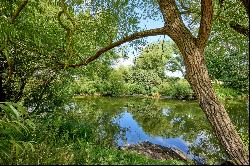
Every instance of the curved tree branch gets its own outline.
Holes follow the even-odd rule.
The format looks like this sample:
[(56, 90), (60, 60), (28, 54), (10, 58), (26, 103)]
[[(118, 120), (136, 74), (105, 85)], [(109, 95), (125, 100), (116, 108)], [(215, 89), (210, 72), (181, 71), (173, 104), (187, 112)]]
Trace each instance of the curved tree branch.
[[(10, 19), (10, 23), (13, 24), (18, 16), (20, 15), (20, 13), (24, 8), (27, 4), (28, 2), (28, 0), (23, 0), (19, 6), (18, 6), (9, 19)], [(8, 42), (8, 37), (7, 35), (3, 37), (7, 38), (4, 40), (4, 42), (0, 48), (0, 52), (2, 52), (6, 46)]]
[(200, 49), (204, 50), (205, 46), (210, 34), (212, 25), (213, 9), (212, 0), (201, 0), (201, 18), (199, 32), (197, 40), (197, 44)]
[(145, 37), (152, 36), (160, 35), (164, 35), (168, 34), (168, 30), (167, 29), (163, 27), (164, 28), (158, 28), (135, 33), (125, 37), (109, 45), (98, 50), (94, 56), (89, 57), (81, 62), (77, 64), (60, 64), (64, 67), (71, 67), (75, 68), (77, 67), (86, 66), (86, 65), (100, 57), (102, 54), (110, 50), (127, 42), (131, 41)]

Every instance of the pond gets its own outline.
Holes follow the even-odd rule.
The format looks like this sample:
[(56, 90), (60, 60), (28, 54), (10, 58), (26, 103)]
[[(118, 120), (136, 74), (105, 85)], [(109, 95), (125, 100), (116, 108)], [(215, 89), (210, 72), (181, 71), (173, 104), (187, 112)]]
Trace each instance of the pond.
[[(68, 108), (72, 107), (73, 109), (86, 114), (90, 121), (95, 121), (96, 123), (92, 126), (97, 128), (96, 132), (99, 132), (103, 139), (110, 140), (113, 145), (118, 146), (123, 146), (129, 144), (136, 144), (145, 141), (160, 145), (179, 149), (191, 159), (195, 160), (199, 164), (217, 164), (226, 159), (227, 159), (227, 156), (219, 144), (212, 132), (212, 129), (208, 121), (196, 101), (177, 101), (164, 99), (150, 99), (129, 97), (123, 98), (101, 97), (80, 97), (82, 98), (75, 99), (73, 103), (69, 104)], [(230, 102), (232, 103), (225, 103), (226, 108), (231, 118), (237, 129), (245, 139), (249, 139), (248, 132), (249, 118), (249, 110), (247, 104), (247, 103)]]

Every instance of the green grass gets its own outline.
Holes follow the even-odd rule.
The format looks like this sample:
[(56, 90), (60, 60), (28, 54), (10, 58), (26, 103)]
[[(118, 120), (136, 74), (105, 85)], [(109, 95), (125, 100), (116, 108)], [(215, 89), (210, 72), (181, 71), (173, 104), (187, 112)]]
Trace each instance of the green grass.
[(138, 154), (134, 152), (130, 152), (117, 149), (113, 147), (104, 147), (101, 145), (94, 144), (89, 142), (85, 142), (85, 140), (80, 140), (77, 142), (66, 144), (59, 144), (47, 143), (43, 142), (39, 144), (34, 145), (34, 149), (33, 150), (29, 148), (25, 149), (17, 154), (13, 151), (10, 159), (4, 162), (5, 161), (1, 160), (0, 164), (36, 164), (34, 165), (43, 164), (70, 164), (93, 165), (184, 165), (189, 164), (184, 162), (176, 160), (159, 160), (151, 159), (145, 156)]
[[(141, 164), (145, 165), (154, 164), (177, 165), (181, 165), (185, 164), (184, 162), (173, 160), (154, 160), (132, 152), (127, 152), (119, 150), (112, 148), (106, 148), (98, 145), (92, 144), (85, 142), (80, 142), (82, 143), (68, 145), (65, 147), (59, 147), (57, 151), (53, 148), (52, 151), (54, 151), (53, 155), (48, 156), (42, 155), (44, 156), (39, 156), (41, 159), (39, 164), (80, 164), (85, 165), (83, 164), (92, 165), (122, 165)], [(33, 164), (38, 164), (37, 161), (32, 163)], [(75, 147), (77, 146), (78, 148)]]

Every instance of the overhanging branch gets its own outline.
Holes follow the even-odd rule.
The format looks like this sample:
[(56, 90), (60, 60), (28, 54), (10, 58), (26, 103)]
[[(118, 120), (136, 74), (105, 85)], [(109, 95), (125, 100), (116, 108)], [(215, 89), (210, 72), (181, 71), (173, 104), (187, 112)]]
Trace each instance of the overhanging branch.
[(168, 34), (168, 30), (165, 28), (157, 28), (155, 29), (147, 30), (140, 32), (134, 33), (119, 40), (109, 45), (98, 50), (95, 55), (89, 57), (81, 62), (77, 64), (60, 64), (63, 65), (65, 67), (71, 67), (75, 68), (77, 67), (86, 66), (86, 65), (100, 57), (102, 54), (110, 50), (127, 42), (128, 42), (145, 37), (152, 36), (160, 35), (164, 35)]
[[(10, 22), (11, 24), (15, 23), (16, 19), (20, 14), (20, 13), (24, 8), (27, 4), (28, 2), (28, 0), (23, 0), (13, 13), (10, 17), (9, 20), (10, 18)], [(5, 48), (8, 43), (8, 39), (9, 40), (7, 35), (6, 35), (3, 43), (1, 47), (0, 48), (0, 52), (2, 52)]]

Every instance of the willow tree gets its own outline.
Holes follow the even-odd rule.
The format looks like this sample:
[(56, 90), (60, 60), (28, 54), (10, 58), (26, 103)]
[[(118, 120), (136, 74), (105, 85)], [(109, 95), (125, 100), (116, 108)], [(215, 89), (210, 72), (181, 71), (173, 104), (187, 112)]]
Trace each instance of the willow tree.
[[(69, 1), (61, 0), (59, 3), (62, 9), (58, 16), (59, 23), (67, 33), (67, 47), (66, 51), (70, 58), (74, 53), (72, 47), (72, 36), (77, 35), (73, 30), (75, 25), (74, 20), (67, 11), (67, 6), (70, 6), (72, 10), (84, 7), (82, 9), (86, 11), (86, 4), (90, 4), (90, 11), (95, 11), (99, 14), (103, 12), (109, 13), (113, 13), (118, 19), (120, 38), (118, 39), (111, 37), (109, 41), (106, 41), (107, 46), (100, 48), (96, 48), (97, 50), (95, 54), (82, 60), (76, 60), (74, 64), (70, 61), (59, 62), (60, 69), (71, 68), (69, 67), (75, 68), (85, 66), (103, 55), (110, 50), (127, 42), (133, 41), (144, 37), (160, 35), (167, 35), (175, 42), (183, 57), (186, 69), (186, 77), (194, 91), (199, 102), (200, 106), (211, 124), (217, 137), (231, 158), (233, 160), (238, 164), (249, 164), (249, 154), (228, 115), (223, 105), (218, 99), (212, 86), (209, 76), (204, 56), (205, 47), (209, 38), (212, 27), (213, 11), (214, 7), (211, 0), (191, 1), (186, 1), (195, 6), (195, 12), (199, 12), (199, 26), (198, 31), (191, 31), (185, 22), (189, 20), (183, 20), (183, 14), (185, 14), (192, 17), (193, 11), (183, 5), (184, 1), (166, 0), (159, 0), (155, 1), (147, 0), (142, 1), (136, 0), (126, 0), (122, 1), (108, 0), (90, 0), (92, 1), (75, 0)], [(157, 8), (158, 13), (162, 16), (164, 23), (163, 27), (154, 29), (146, 30), (139, 32), (135, 32), (137, 29), (130, 26), (130, 24), (137, 24), (136, 19), (127, 17), (132, 13), (136, 13), (138, 7), (144, 7), (148, 9), (148, 11)], [(248, 31), (242, 31), (242, 24), (238, 23), (230, 22), (230, 26), (236, 31), (244, 35), (248, 33)], [(235, 6), (248, 6), (246, 2), (250, 2), (247, 0), (235, 0)], [(18, 8), (17, 13), (14, 13), (12, 18), (13, 22), (27, 3), (21, 3), (20, 8)], [(71, 24), (71, 27), (67, 26), (59, 20), (63, 17), (62, 16), (66, 17)], [(148, 14), (145, 18), (155, 16)], [(23, 2), (28, 2), (28, 0), (23, 0)], [(78, 14), (76, 10), (75, 15)], [(222, 5), (224, 3), (220, 1)], [(122, 37), (121, 35), (126, 35)]]

